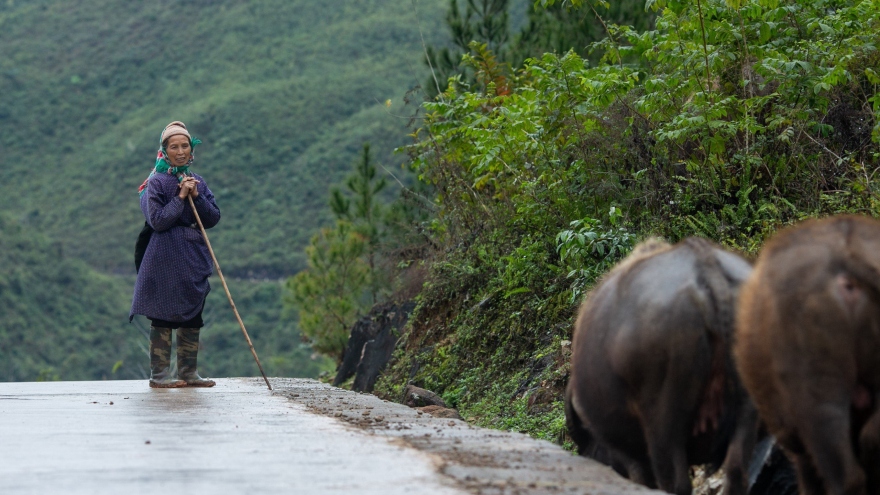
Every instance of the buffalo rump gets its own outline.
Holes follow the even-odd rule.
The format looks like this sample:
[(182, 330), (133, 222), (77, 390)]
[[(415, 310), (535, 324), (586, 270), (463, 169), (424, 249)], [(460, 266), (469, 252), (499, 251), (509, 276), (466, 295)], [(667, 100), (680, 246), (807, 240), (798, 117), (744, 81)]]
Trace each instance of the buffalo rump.
[(755, 441), (758, 417), (735, 373), (731, 353), (734, 312), (739, 288), (752, 270), (748, 261), (701, 238), (689, 238), (673, 246), (659, 240), (643, 243), (607, 275), (582, 304), (576, 324), (572, 347), (571, 375), (566, 392), (567, 421), (580, 452), (593, 452), (633, 481), (680, 495), (691, 494), (690, 466), (699, 464), (726, 465), (726, 493), (744, 494), (747, 490), (746, 469)]
[(865, 217), (841, 216), (809, 221), (777, 234), (764, 248), (752, 276), (743, 287), (739, 308), (734, 353), (737, 367), (762, 419), (796, 466), (801, 494), (880, 494), (880, 414), (877, 407), (880, 390), (880, 222)]

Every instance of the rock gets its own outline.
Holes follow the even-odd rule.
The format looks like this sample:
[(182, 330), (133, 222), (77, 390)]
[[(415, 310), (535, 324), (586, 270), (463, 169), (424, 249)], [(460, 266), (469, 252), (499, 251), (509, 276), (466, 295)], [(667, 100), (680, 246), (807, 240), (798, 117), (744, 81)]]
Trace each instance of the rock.
[(338, 386), (354, 374), (355, 378), (351, 390), (363, 392), (371, 392), (379, 375), (390, 360), (402, 330), (415, 306), (413, 302), (399, 303), (389, 303), (373, 307), (369, 315), (357, 321), (351, 330), (348, 342), (343, 354), (343, 358), (333, 382), (333, 386)]
[(399, 337), (398, 328), (386, 325), (381, 328), (375, 338), (365, 343), (363, 349), (360, 362), (358, 364), (352, 390), (368, 392), (372, 391), (380, 373), (391, 359)]
[(343, 358), (337, 369), (337, 373), (332, 382), (333, 386), (338, 386), (355, 374), (358, 365), (360, 361), (363, 348), (367, 341), (371, 340), (374, 336), (369, 333), (371, 326), (368, 321), (364, 326), (363, 320), (359, 320), (351, 330), (346, 347), (343, 353)]
[(404, 391), (404, 404), (410, 407), (436, 406), (447, 407), (445, 403), (440, 396), (433, 392), (413, 385), (407, 385)]
[(560, 399), (559, 394), (547, 388), (537, 387), (527, 392), (527, 403), (529, 410), (533, 409), (536, 405), (548, 404)]
[(430, 405), (426, 406), (415, 408), (420, 411), (428, 414), (435, 417), (443, 418), (458, 419), (462, 419), (457, 410), (450, 408), (440, 406), (436, 405)]

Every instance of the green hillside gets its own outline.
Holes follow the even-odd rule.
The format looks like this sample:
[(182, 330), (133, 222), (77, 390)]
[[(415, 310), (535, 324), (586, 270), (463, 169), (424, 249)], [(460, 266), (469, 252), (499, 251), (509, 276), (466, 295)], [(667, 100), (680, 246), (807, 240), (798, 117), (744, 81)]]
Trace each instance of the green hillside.
[[(391, 151), (407, 141), (407, 126), (419, 103), (405, 104), (406, 93), (427, 78), (418, 23), (428, 44), (439, 38), (445, 3), (402, 0), (353, 0), (328, 3), (303, 0), (153, 2), (40, 0), (0, 2), (0, 215), (5, 218), (0, 226), (0, 380), (144, 378), (147, 367), (145, 319), (127, 322), (134, 272), (131, 251), (143, 221), (136, 190), (153, 165), (160, 131), (170, 120), (182, 119), (203, 142), (193, 168), (207, 179), (224, 214), (220, 225), (210, 233), (213, 244), (267, 374), (279, 376), (315, 376), (331, 364), (302, 343), (293, 320), (281, 318), (282, 279), (300, 269), (303, 247), (316, 229), (329, 221), (328, 188), (347, 174), (365, 142), (370, 142), (376, 161), (395, 172), (403, 160)], [(207, 306), (201, 369), (209, 376), (253, 375), (258, 373), (217, 278)]]
[[(83, 262), (69, 257), (62, 246), (0, 214), (0, 331), (0, 381), (11, 381), (62, 378), (69, 379), (102, 379), (112, 376), (115, 363), (121, 360), (135, 362), (134, 357), (139, 355), (135, 329), (125, 329), (126, 316), (118, 311), (130, 297), (130, 287), (116, 277), (97, 274)], [(141, 352), (145, 368), (148, 361), (147, 354)]]
[[(127, 314), (133, 283), (132, 278), (100, 274), (80, 260), (70, 257), (62, 245), (0, 214), (0, 381), (66, 380), (139, 379), (148, 377), (148, 321), (140, 317), (129, 325)], [(281, 320), (281, 283), (236, 281), (233, 287), (236, 302), (267, 373), (273, 376), (315, 376), (333, 364), (325, 359), (312, 359), (312, 350), (301, 342), (294, 323)], [(251, 376), (259, 373), (219, 283), (215, 278), (205, 313), (204, 349), (200, 356), (201, 369), (209, 376)]]
[(417, 12), (410, 0), (366, 0), (325, 3), (305, 0), (150, 2), (48, 0), (31, 2), (4, 2), (0, 11), (0, 207), (25, 225), (43, 231), (62, 245), (68, 256), (80, 258), (104, 272), (130, 274), (132, 245), (142, 222), (135, 191), (152, 166), (160, 130), (171, 120), (182, 119), (205, 144), (198, 149), (194, 170), (204, 175), (216, 195), (224, 217), (212, 239), (228, 275), (277, 279), (301, 268), (302, 248), (314, 230), (331, 216), (326, 207), (327, 187), (344, 176), (365, 141), (371, 142), (377, 161), (391, 169), (403, 159), (392, 155), (392, 149), (406, 142), (406, 126), (417, 105), (404, 106), (405, 93), (425, 79), (416, 11), (428, 43), (439, 36), (444, 2), (416, 2)]

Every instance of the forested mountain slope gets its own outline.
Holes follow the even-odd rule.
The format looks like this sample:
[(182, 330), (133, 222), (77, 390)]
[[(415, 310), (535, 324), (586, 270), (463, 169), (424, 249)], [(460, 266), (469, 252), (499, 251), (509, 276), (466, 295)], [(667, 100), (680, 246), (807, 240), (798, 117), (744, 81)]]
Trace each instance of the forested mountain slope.
[[(100, 274), (81, 260), (70, 257), (62, 245), (4, 215), (0, 215), (0, 381), (135, 379), (143, 379), (149, 376), (147, 346), (148, 322), (139, 318), (129, 325), (127, 311), (131, 298), (133, 278)], [(300, 341), (294, 322), (281, 319), (281, 283), (236, 281), (234, 287), (237, 303), (265, 369), (272, 376), (315, 376), (330, 365), (327, 359), (313, 358), (311, 349)], [(205, 313), (206, 329), (200, 363), (206, 374), (213, 376), (255, 375), (259, 373), (226, 300), (221, 284), (215, 278)]]
[(228, 275), (275, 278), (291, 274), (301, 267), (302, 247), (315, 229), (330, 216), (326, 203), (328, 185), (340, 181), (366, 140), (371, 143), (377, 162), (396, 170), (392, 149), (406, 142), (408, 117), (417, 105), (404, 106), (405, 93), (425, 79), (419, 24), (428, 43), (438, 36), (445, 3), (402, 0), (370, 0), (326, 3), (303, 0), (152, 2), (46, 0), (30, 2), (3, 2), (0, 11), (0, 207), (28, 227), (42, 231), (62, 245), (67, 256), (83, 259), (104, 272), (132, 274), (131, 247), (142, 222), (136, 191), (153, 164), (160, 131), (171, 120), (182, 119), (205, 144), (198, 148), (194, 169), (206, 177), (223, 212), (223, 221), (212, 237)]
[[(83, 262), (69, 257), (62, 246), (0, 214), (0, 330), (0, 381), (14, 381), (57, 378), (62, 376), (67, 379), (100, 379), (112, 376), (115, 362), (128, 361), (139, 354), (135, 338), (136, 330), (121, 327), (126, 318), (117, 310), (125, 305), (131, 290), (117, 277), (98, 274)], [(148, 363), (145, 352), (143, 362)]]
[[(427, 78), (419, 26), (427, 44), (439, 37), (445, 3), (406, 0), (369, 0), (326, 2), (307, 0), (125, 2), (121, 0), (0, 1), (0, 218), (0, 380), (143, 378), (147, 372), (145, 320), (127, 321), (134, 273), (132, 246), (143, 223), (136, 190), (153, 166), (160, 132), (170, 120), (182, 119), (205, 144), (197, 148), (194, 170), (206, 177), (224, 216), (219, 224), (210, 237), (266, 372), (274, 376), (315, 376), (329, 365), (301, 341), (294, 320), (281, 318), (282, 279), (300, 269), (304, 243), (332, 216), (327, 206), (328, 188), (348, 173), (365, 143), (370, 141), (375, 161), (397, 174), (403, 158), (392, 154), (394, 148), (409, 141), (407, 126), (418, 105), (404, 103), (407, 92)], [(258, 373), (216, 277), (205, 314), (207, 325), (200, 365), (209, 376), (252, 375)]]

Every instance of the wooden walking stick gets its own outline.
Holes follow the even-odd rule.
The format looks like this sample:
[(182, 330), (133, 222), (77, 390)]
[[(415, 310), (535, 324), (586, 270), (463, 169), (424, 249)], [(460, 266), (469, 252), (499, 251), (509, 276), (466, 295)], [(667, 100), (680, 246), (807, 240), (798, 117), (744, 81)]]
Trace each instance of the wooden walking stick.
[(191, 207), (208, 248), (220, 279), (222, 283), (231, 306), (253, 356), (266, 383), (270, 391), (272, 388), (268, 380), (243, 322), (238, 312), (228, 287), (210, 243), (207, 233), (201, 221), (198, 213), (193, 201), (192, 196), (187, 196)]

